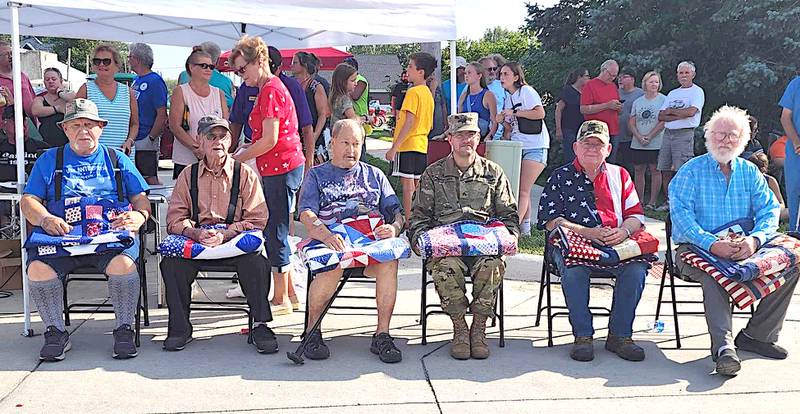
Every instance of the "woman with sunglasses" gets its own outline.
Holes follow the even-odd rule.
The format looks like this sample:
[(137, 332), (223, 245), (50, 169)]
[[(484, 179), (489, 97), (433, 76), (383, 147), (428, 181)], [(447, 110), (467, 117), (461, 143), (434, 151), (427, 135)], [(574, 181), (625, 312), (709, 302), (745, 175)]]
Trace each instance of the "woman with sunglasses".
[(497, 115), (496, 121), (504, 123), (504, 138), (523, 143), (522, 159), (519, 184), (519, 213), (522, 235), (530, 235), (531, 226), (530, 221), (531, 212), (530, 203), (530, 197), (532, 186), (547, 165), (549, 142), (549, 135), (544, 120), (545, 112), (541, 98), (537, 91), (526, 83), (523, 69), (518, 62), (508, 62), (500, 68), (500, 81), (506, 92), (504, 100), (503, 111)]
[(249, 124), (252, 130), (252, 143), (234, 155), (235, 159), (244, 162), (255, 158), (257, 169), (262, 178), (262, 185), (269, 213), (265, 234), (267, 251), (272, 268), (274, 292), (271, 304), (273, 316), (292, 313), (296, 298), (291, 280), (291, 251), (288, 239), (291, 216), (296, 196), (302, 182), (305, 161), (298, 129), (298, 120), (294, 102), (289, 91), (279, 77), (270, 72), (268, 47), (261, 38), (244, 35), (230, 52), (229, 62), (245, 83), (259, 88), (259, 93), (249, 118)]
[[(327, 132), (327, 120), (330, 115), (327, 94), (323, 85), (315, 79), (320, 60), (312, 53), (300, 51), (296, 53), (292, 61), (292, 70), (296, 78), (304, 89), (309, 108), (312, 116), (313, 134), (315, 141), (315, 150), (306, 149), (306, 169), (310, 170), (312, 163), (319, 164), (328, 160), (327, 145), (331, 135)], [(310, 154), (315, 156), (308, 160)]]
[(75, 93), (64, 91), (63, 80), (61, 72), (56, 68), (51, 67), (44, 70), (43, 76), (46, 93), (34, 98), (31, 109), (33, 115), (37, 117), (40, 123), (38, 130), (44, 141), (53, 147), (66, 145), (68, 140), (62, 128), (57, 124), (63, 120), (66, 102), (74, 99)]
[(480, 129), (481, 141), (492, 139), (497, 129), (497, 124), (495, 120), (497, 112), (497, 99), (494, 94), (488, 89), (486, 77), (487, 77), (486, 71), (480, 63), (476, 62), (472, 62), (467, 65), (464, 78), (467, 85), (464, 92), (460, 95), (458, 106), (460, 112), (474, 112), (479, 114), (478, 125)]
[(107, 44), (101, 44), (95, 48), (92, 61), (92, 69), (96, 76), (95, 80), (88, 80), (77, 92), (75, 98), (82, 98), (91, 100), (97, 105), (100, 117), (108, 121), (108, 125), (104, 128), (100, 143), (113, 148), (120, 148), (127, 155), (131, 155), (134, 142), (138, 132), (138, 106), (133, 90), (126, 85), (115, 80), (115, 75), (119, 70), (121, 59), (120, 55), (115, 47)]
[(224, 119), (228, 119), (228, 108), (224, 92), (209, 83), (215, 66), (211, 56), (196, 45), (184, 64), (190, 78), (189, 82), (175, 87), (170, 100), (169, 123), (170, 129), (173, 133), (175, 138), (173, 145), (172, 159), (174, 166), (172, 178), (176, 180), (181, 171), (187, 166), (193, 164), (205, 156), (197, 139), (198, 121), (205, 116), (213, 115)]

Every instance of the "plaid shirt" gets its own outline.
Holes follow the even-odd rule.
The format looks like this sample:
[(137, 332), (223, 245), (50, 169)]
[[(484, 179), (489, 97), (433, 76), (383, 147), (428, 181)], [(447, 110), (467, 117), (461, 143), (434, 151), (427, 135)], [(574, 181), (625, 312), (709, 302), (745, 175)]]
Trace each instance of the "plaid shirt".
[(691, 243), (708, 251), (717, 238), (711, 231), (735, 220), (750, 217), (754, 218), (755, 226), (750, 235), (758, 239), (763, 244), (774, 236), (777, 230), (780, 211), (780, 206), (762, 174), (754, 164), (737, 157), (731, 163), (731, 176), (727, 181), (716, 160), (708, 153), (694, 158), (681, 167), (669, 185), (670, 213), (673, 224), (672, 237), (675, 243)]

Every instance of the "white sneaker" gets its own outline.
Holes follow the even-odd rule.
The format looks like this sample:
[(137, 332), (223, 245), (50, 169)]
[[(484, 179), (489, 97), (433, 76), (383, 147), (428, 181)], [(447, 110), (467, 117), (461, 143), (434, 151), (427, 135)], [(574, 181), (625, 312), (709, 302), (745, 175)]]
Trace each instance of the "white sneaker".
[(285, 301), (278, 305), (270, 303), (271, 310), (272, 316), (277, 316), (288, 315), (293, 313), (293, 307), (290, 301)]
[(244, 298), (245, 296), (240, 285), (237, 284), (235, 287), (229, 289), (226, 293), (226, 298), (230, 299), (233, 298)]
[(521, 235), (524, 236), (530, 236), (531, 232), (531, 224), (530, 220), (525, 220), (521, 223), (520, 227)]

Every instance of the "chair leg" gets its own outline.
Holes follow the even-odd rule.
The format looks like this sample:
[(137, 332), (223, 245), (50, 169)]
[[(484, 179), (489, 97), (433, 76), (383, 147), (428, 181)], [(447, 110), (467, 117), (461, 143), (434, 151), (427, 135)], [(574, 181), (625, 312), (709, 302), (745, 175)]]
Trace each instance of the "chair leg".
[(140, 348), (141, 344), (140, 340), (141, 330), (141, 325), (142, 303), (142, 299), (141, 294), (137, 301), (137, 305), (135, 315), (134, 327), (135, 333), (135, 346)]
[(146, 272), (146, 259), (140, 259), (145, 261), (140, 265), (140, 285), (142, 301), (141, 307), (143, 308), (144, 318), (144, 326), (150, 326), (149, 312), (148, 291)]
[(422, 277), (421, 292), (421, 299), (420, 320), (422, 331), (422, 335), (421, 341), (422, 345), (427, 345), (427, 289), (428, 273), (426, 263), (428, 262), (423, 261)]
[(543, 262), (543, 267), (542, 272), (540, 276), (540, 286), (537, 306), (536, 313), (536, 318), (534, 326), (537, 327), (540, 325), (540, 322), (542, 310), (542, 304), (544, 295), (545, 283), (545, 278), (547, 262)]
[(503, 285), (502, 281), (499, 290), (498, 298), (499, 306), (499, 311), (498, 315), (499, 323), (500, 338), (499, 345), (501, 348), (505, 346), (504, 327), (504, 304), (503, 300), (504, 300), (503, 290), (504, 283)]
[(546, 280), (546, 292), (547, 302), (546, 306), (547, 314), (547, 320), (548, 342), (548, 347), (552, 347), (553, 345), (552, 320), (553, 319), (552, 312), (551, 284), (550, 274), (548, 270), (546, 273), (547, 282)]
[(306, 308), (304, 314), (304, 328), (302, 333), (301, 338), (305, 337), (306, 332), (308, 327), (309, 311), (310, 286), (314, 278), (313, 273), (309, 266), (306, 266), (307, 273), (306, 296)]
[(254, 318), (251, 311), (248, 307), (248, 334), (247, 343), (249, 344), (253, 344), (253, 334)]
[(69, 304), (68, 301), (68, 281), (69, 275), (66, 275), (62, 283), (63, 295), (63, 302), (64, 314), (65, 326), (70, 326)]
[(667, 270), (667, 264), (665, 260), (664, 266), (664, 270), (662, 273), (662, 277), (660, 283), (659, 291), (656, 310), (654, 319), (657, 320), (659, 319), (662, 304), (663, 294), (665, 286), (665, 282)]
[(677, 306), (675, 283), (674, 278), (674, 273), (671, 268), (669, 272), (670, 280), (670, 285), (671, 297), (673, 316), (676, 344), (677, 349), (681, 349), (681, 341), (679, 329), (678, 313)]

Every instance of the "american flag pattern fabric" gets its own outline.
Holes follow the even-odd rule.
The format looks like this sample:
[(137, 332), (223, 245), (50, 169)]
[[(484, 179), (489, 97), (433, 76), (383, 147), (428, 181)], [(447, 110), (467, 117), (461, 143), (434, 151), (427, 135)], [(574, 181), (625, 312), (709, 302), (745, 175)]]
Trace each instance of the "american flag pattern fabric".
[(482, 223), (475, 221), (463, 221), (437, 227), (424, 232), (418, 237), (418, 248), (423, 258), (442, 257), (487, 256), (511, 256), (517, 254), (517, 238), (512, 235), (501, 221), (494, 220), (487, 223)]
[(345, 219), (340, 223), (331, 224), (328, 227), (331, 232), (338, 234), (344, 239), (345, 250), (340, 252), (330, 249), (323, 243), (317, 240), (307, 239), (302, 240), (297, 246), (300, 257), (312, 272), (317, 273), (326, 272), (338, 268), (342, 269), (364, 267), (374, 264), (410, 257), (410, 245), (405, 239), (397, 237), (386, 239), (376, 240), (373, 230), (384, 224), (380, 215), (362, 215), (354, 218)]
[[(185, 236), (175, 234), (171, 234), (165, 237), (159, 245), (158, 250), (163, 257), (178, 257), (186, 259), (203, 260), (210, 260), (227, 258), (231, 258), (251, 253), (259, 252), (263, 251), (264, 243), (265, 239), (261, 230), (247, 230), (235, 236), (226, 242), (214, 247), (206, 246)], [(204, 228), (224, 229), (226, 226), (222, 224), (211, 226), (200, 226)]]
[(62, 218), (72, 227), (70, 232), (62, 236), (53, 236), (48, 234), (40, 227), (34, 227), (25, 244), (31, 259), (86, 255), (102, 253), (108, 251), (121, 251), (134, 244), (134, 236), (132, 232), (125, 230), (119, 231), (111, 229), (111, 224), (120, 214), (131, 210), (130, 203), (109, 199), (103, 199), (95, 197), (73, 197), (48, 203), (48, 211), (52, 214)]
[(740, 282), (745, 282), (756, 279), (762, 276), (778, 273), (788, 268), (797, 267), (800, 254), (800, 240), (786, 235), (779, 235), (765, 244), (749, 258), (739, 261), (728, 260), (717, 257), (711, 253), (695, 245), (690, 245), (689, 249), (694, 253), (716, 269), (719, 273), (727, 278)]
[(599, 269), (605, 269), (618, 267), (630, 262), (657, 262), (658, 241), (654, 236), (642, 230), (633, 234), (629, 239), (615, 246), (602, 246), (595, 243), (583, 236), (569, 229), (560, 226), (551, 233), (551, 235), (548, 242), (560, 250), (568, 267), (583, 266)]

